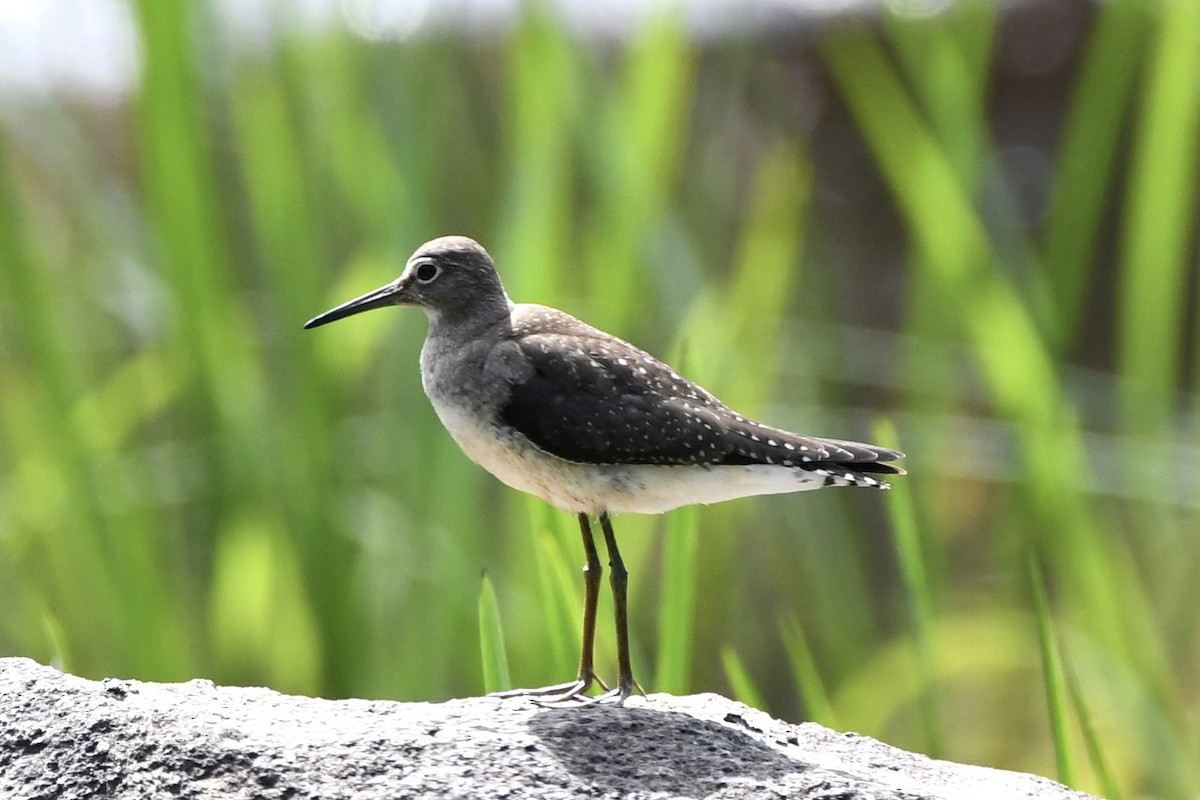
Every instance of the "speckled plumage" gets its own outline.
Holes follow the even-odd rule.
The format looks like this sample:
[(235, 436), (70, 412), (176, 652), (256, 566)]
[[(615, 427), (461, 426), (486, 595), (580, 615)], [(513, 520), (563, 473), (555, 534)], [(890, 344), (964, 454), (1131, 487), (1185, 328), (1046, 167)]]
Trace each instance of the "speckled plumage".
[[(420, 357), (423, 386), (441, 421), (465, 453), (505, 483), (579, 515), (592, 570), (599, 572), (586, 515), (599, 515), (616, 572), (625, 580), (608, 518), (610, 512), (660, 513), (685, 504), (718, 502), (745, 496), (799, 491), (834, 485), (889, 488), (877, 475), (904, 474), (890, 462), (903, 457), (899, 452), (862, 443), (798, 435), (745, 418), (722, 404), (716, 397), (640, 349), (545, 305), (514, 304), (506, 294), (491, 258), (479, 244), (464, 237), (442, 237), (418, 248), (397, 280), (308, 321), (309, 328), (363, 311), (390, 305), (416, 305), (424, 310), (431, 324)], [(578, 699), (592, 681), (588, 613), (585, 609), (585, 642), (579, 678), (560, 699)], [(633, 689), (626, 648), (618, 647), (625, 656), (616, 702), (623, 702)], [(618, 599), (618, 628), (624, 624), (623, 582)], [(594, 619), (594, 590), (589, 591), (588, 604)]]
[(880, 483), (860, 473), (876, 472), (895, 473), (898, 469), (878, 462), (898, 458), (899, 453), (867, 445), (806, 437), (757, 423), (731, 411), (712, 394), (643, 351), (556, 310), (537, 305), (517, 305), (511, 313), (511, 340), (516, 342), (534, 374), (509, 386), (509, 397), (501, 410), (500, 421), (514, 428), (545, 451), (564, 459), (586, 463), (732, 466), (758, 463), (811, 470), (851, 464), (859, 475), (846, 481), (871, 486)]

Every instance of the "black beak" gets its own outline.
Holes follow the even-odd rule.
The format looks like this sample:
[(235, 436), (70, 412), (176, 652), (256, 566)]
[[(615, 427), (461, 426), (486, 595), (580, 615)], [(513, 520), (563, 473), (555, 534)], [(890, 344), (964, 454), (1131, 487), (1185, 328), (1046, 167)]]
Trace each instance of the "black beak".
[(365, 311), (399, 304), (396, 297), (399, 290), (396, 283), (390, 283), (384, 286), (344, 303), (317, 316), (305, 323), (304, 329), (310, 329)]

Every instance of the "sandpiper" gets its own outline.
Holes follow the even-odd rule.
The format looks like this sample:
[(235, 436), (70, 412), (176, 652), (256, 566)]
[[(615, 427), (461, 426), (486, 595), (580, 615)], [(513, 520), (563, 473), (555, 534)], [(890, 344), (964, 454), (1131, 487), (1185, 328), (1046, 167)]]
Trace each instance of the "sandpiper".
[[(637, 347), (549, 306), (512, 303), (486, 250), (470, 238), (448, 235), (420, 246), (397, 280), (312, 318), (304, 327), (311, 328), (368, 310), (395, 305), (417, 306), (426, 313), (430, 326), (419, 358), (423, 387), (442, 423), (468, 457), (508, 485), (577, 515), (585, 548), (585, 600), (579, 670), (574, 680), (553, 686), (500, 693), (504, 696), (533, 696), (547, 703), (623, 703), (637, 689), (629, 659), (625, 570), (609, 516), (621, 512), (660, 513), (683, 505), (836, 486), (890, 488), (879, 476), (905, 473), (890, 462), (904, 457), (900, 452), (864, 443), (800, 435), (757, 422), (731, 410), (713, 395)], [(619, 680), (610, 690), (594, 672), (593, 651), (596, 608), (602, 569), (588, 517), (598, 517), (608, 554), (616, 622)], [(594, 698), (586, 695), (594, 682), (604, 691)]]

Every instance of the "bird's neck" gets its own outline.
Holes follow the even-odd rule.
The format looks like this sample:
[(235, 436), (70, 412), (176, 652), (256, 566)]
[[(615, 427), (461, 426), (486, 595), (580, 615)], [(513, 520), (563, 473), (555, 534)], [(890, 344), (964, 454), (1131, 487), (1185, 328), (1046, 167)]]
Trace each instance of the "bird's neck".
[(501, 294), (482, 303), (476, 303), (466, 308), (446, 308), (428, 311), (429, 326), (428, 337), (450, 345), (463, 345), (479, 339), (498, 325), (510, 320), (513, 304), (506, 294)]
[(471, 414), (489, 413), (480, 410), (493, 393), (489, 391), (486, 365), (490, 355), (498, 342), (511, 336), (511, 312), (509, 307), (489, 308), (482, 314), (477, 306), (469, 316), (460, 319), (444, 309), (429, 315), (429, 329), (421, 351), (420, 361), (423, 387), (445, 423), (448, 415), (467, 408)]

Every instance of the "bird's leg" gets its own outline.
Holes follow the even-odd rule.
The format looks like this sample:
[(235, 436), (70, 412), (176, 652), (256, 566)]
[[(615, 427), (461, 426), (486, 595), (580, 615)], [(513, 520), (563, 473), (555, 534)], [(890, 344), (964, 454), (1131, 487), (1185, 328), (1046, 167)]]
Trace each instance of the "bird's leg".
[(582, 684), (579, 694), (586, 690), (594, 680), (607, 691), (607, 687), (594, 672), (594, 645), (596, 616), (602, 571), (602, 566), (595, 545), (587, 514), (581, 512), (578, 516), (580, 524), (586, 559), (584, 568), (585, 588), (585, 600), (582, 624), (582, 638), (578, 676), (576, 682)]
[(579, 512), (578, 516), (586, 558), (584, 569), (585, 587), (585, 600), (583, 612), (582, 638), (578, 673), (575, 681), (534, 689), (522, 689), (493, 693), (497, 697), (508, 697), (527, 696), (539, 698), (538, 703), (553, 704), (586, 699), (585, 694), (595, 681), (607, 692), (608, 688), (594, 672), (594, 640), (596, 616), (602, 569), (587, 514)]
[(605, 511), (598, 516), (604, 535), (606, 548), (609, 555), (610, 581), (614, 599), (614, 604), (619, 674), (617, 687), (588, 701), (589, 704), (611, 702), (620, 707), (636, 691), (645, 694), (633, 677), (629, 651), (627, 608), (627, 581), (628, 575), (617, 545), (609, 516)]

